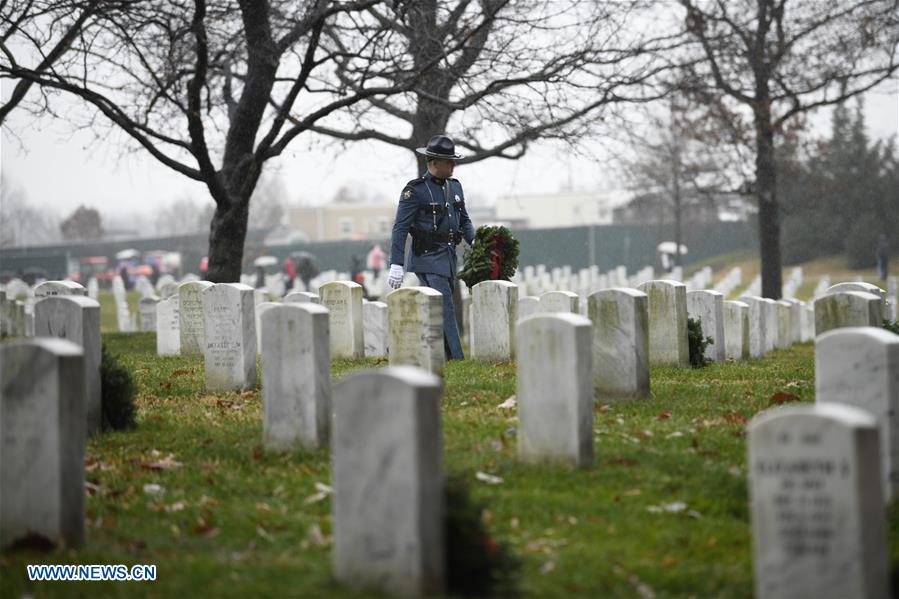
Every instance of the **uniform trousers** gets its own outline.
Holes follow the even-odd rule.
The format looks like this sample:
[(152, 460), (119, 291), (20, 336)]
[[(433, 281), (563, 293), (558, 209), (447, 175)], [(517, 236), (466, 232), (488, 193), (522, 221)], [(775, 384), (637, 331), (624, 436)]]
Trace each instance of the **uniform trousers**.
[(439, 291), (443, 297), (444, 338), (445, 354), (447, 360), (456, 359), (464, 359), (455, 313), (453, 298), (453, 280), (443, 275), (431, 273), (415, 273), (423, 285)]

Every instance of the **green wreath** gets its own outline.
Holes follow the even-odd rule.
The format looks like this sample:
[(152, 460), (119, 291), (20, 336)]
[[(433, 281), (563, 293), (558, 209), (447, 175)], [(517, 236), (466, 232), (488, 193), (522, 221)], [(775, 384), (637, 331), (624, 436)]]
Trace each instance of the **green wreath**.
[(515, 273), (518, 266), (519, 243), (505, 226), (482, 226), (477, 229), (474, 243), (470, 251), (466, 253), (463, 268), (458, 277), (465, 282), (469, 289), (481, 282), (489, 280), (510, 280)]

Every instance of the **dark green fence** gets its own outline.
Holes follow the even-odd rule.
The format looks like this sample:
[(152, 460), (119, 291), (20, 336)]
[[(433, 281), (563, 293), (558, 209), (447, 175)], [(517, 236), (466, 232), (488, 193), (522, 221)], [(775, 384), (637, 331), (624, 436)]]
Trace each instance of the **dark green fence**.
[[(630, 272), (646, 265), (656, 265), (656, 247), (660, 242), (674, 240), (673, 228), (668, 226), (604, 225), (549, 229), (528, 229), (512, 231), (520, 242), (520, 266), (544, 264), (549, 268), (568, 265), (576, 270), (596, 263), (602, 271), (624, 264)], [(99, 242), (0, 250), (0, 270), (18, 275), (30, 268), (40, 268), (51, 278), (61, 278), (68, 274), (69, 261), (89, 256), (108, 256), (111, 267), (115, 267), (114, 254), (124, 249), (132, 248), (142, 251), (161, 250), (181, 252), (183, 273), (198, 272), (200, 259), (206, 254), (207, 240), (206, 235), (195, 235), (110, 242)], [(315, 255), (322, 270), (349, 271), (352, 255), (365, 255), (372, 241), (337, 241), (265, 247), (262, 242), (266, 231), (252, 231), (248, 234), (244, 255), (244, 272), (252, 272), (252, 261), (265, 253), (282, 259), (291, 252), (303, 250)], [(711, 223), (684, 227), (683, 242), (689, 250), (683, 261), (686, 265), (732, 251), (758, 248), (756, 230), (747, 223)]]

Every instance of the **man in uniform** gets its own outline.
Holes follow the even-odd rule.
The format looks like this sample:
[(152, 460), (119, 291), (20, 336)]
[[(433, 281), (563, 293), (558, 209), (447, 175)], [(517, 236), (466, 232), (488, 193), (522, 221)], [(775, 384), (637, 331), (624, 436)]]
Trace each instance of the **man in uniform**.
[(469, 244), (473, 243), (475, 232), (464, 203), (464, 196), (460, 182), (452, 177), (455, 161), (463, 157), (455, 153), (454, 141), (446, 135), (436, 135), (429, 140), (427, 147), (415, 150), (427, 157), (427, 172), (422, 176), (407, 183), (402, 191), (392, 234), (390, 257), (391, 264), (388, 283), (394, 290), (402, 286), (405, 258), (405, 244), (407, 233), (412, 235), (412, 247), (406, 270), (415, 273), (423, 285), (433, 288), (443, 294), (444, 334), (446, 359), (463, 359), (463, 354), (456, 321), (452, 292), (457, 270), (456, 247), (463, 238)]

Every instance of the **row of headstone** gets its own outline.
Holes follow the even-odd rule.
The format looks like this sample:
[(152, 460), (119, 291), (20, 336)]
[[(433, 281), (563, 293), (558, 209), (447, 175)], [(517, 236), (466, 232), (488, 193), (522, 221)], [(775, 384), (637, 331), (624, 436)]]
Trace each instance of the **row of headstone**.
[(131, 314), (130, 308), (126, 296), (125, 284), (121, 276), (117, 275), (112, 279), (112, 289), (116, 311), (117, 330), (121, 332), (133, 332), (137, 330), (136, 315)]
[[(899, 492), (899, 337), (879, 326), (839, 327), (818, 336), (815, 349), (815, 405), (774, 409), (756, 416), (749, 426), (749, 468), (756, 597), (888, 597), (890, 576), (886, 532), (886, 508)], [(833, 294), (865, 292), (836, 290)]]
[(797, 266), (791, 269), (786, 281), (782, 285), (782, 298), (787, 299), (795, 298), (797, 292), (803, 282), (803, 273), (802, 268)]
[(727, 298), (735, 289), (741, 285), (742, 281), (742, 269), (739, 267), (733, 267), (713, 286), (713, 290), (723, 294)]

